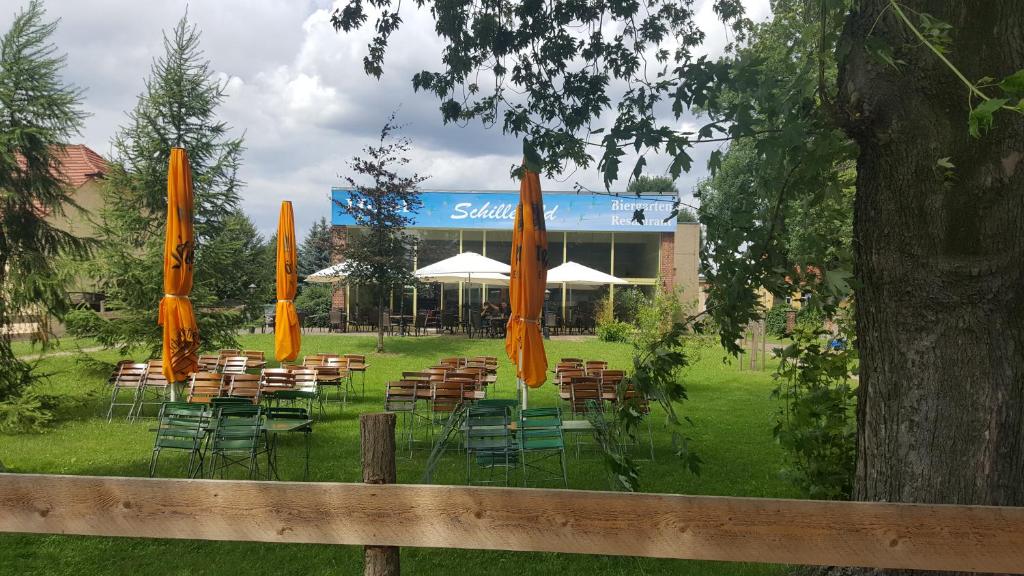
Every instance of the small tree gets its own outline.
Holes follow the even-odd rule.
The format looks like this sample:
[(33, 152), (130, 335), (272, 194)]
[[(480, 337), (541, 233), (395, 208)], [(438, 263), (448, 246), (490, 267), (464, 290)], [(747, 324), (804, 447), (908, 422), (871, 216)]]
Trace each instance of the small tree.
[(326, 219), (322, 217), (319, 221), (315, 222), (298, 248), (298, 256), (297, 260), (299, 276), (307, 276), (317, 271), (330, 266), (332, 245), (331, 228)]
[(403, 230), (413, 223), (413, 216), (422, 204), (417, 186), (428, 178), (415, 173), (410, 176), (400, 176), (395, 170), (408, 164), (407, 154), (412, 147), (409, 138), (393, 136), (398, 129), (394, 112), (382, 128), (378, 145), (363, 147), (365, 157), (354, 157), (349, 163), (351, 170), (357, 174), (359, 179), (349, 176), (344, 177), (352, 188), (347, 202), (338, 202), (340, 209), (351, 216), (361, 230), (350, 235), (341, 253), (349, 265), (348, 282), (375, 287), (377, 291), (378, 311), (378, 330), (377, 353), (384, 350), (384, 326), (383, 317), (386, 298), (392, 289), (404, 287), (417, 282), (412, 270), (411, 261), (414, 250), (414, 239)]
[(62, 83), (60, 75), (65, 60), (48, 41), (56, 28), (56, 22), (44, 22), (45, 11), (39, 2), (33, 1), (16, 15), (9, 30), (0, 40), (0, 429), (32, 427), (48, 419), (48, 412), (38, 399), (25, 391), (33, 379), (31, 367), (15, 357), (11, 349), (12, 326), (18, 313), (28, 310), (36, 312), (39, 318), (38, 330), (33, 336), (45, 344), (49, 335), (46, 319), (50, 316), (61, 317), (68, 309), (64, 277), (54, 264), (64, 257), (84, 257), (89, 246), (88, 242), (52, 225), (45, 217), (78, 209), (59, 170), (55, 153), (77, 133), (84, 115), (80, 108), (80, 90)]

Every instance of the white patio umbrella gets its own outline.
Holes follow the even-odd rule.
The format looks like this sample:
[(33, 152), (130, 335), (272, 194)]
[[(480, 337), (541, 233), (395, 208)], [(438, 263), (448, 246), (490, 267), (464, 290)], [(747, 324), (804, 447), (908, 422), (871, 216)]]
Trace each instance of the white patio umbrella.
[(332, 283), (342, 281), (347, 277), (348, 267), (346, 262), (342, 262), (331, 266), (308, 275), (305, 279), (306, 282), (319, 283)]
[(419, 269), (414, 273), (416, 277), (429, 282), (471, 282), (503, 285), (507, 285), (509, 281), (510, 265), (483, 256), (473, 252), (464, 252)]
[(547, 280), (548, 285), (566, 284), (580, 286), (623, 285), (629, 282), (609, 274), (604, 273), (572, 261), (569, 261), (548, 271)]

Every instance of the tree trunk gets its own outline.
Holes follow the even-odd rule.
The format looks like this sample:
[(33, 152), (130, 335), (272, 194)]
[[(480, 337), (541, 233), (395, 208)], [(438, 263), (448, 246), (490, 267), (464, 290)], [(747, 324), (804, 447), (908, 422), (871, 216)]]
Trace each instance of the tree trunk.
[(384, 350), (384, 333), (385, 329), (383, 321), (384, 317), (384, 311), (385, 295), (383, 287), (379, 287), (378, 306), (378, 328), (376, 352), (381, 354)]
[[(884, 0), (862, 0), (845, 24), (840, 72), (840, 104), (847, 132), (860, 146), (854, 228), (857, 275), (856, 312), (860, 368), (858, 411), (858, 455), (854, 497), (863, 500), (1024, 506), (1024, 161), (1024, 122), (1018, 114), (997, 111), (993, 130), (978, 140), (968, 136), (968, 90), (949, 68), (915, 38)], [(903, 0), (904, 11), (916, 25), (923, 11), (952, 25), (951, 61), (970, 79), (1002, 78), (1024, 67), (1024, 1)], [(897, 70), (871, 56), (864, 46), (871, 27), (874, 36), (892, 48), (896, 59), (904, 61)], [(950, 174), (936, 163), (947, 156), (955, 166)], [(1002, 96), (995, 87), (985, 89), (990, 96)]]
[[(395, 429), (397, 418), (394, 413), (360, 414), (360, 439), (363, 482), (369, 484), (395, 484), (397, 479), (395, 456)], [(398, 576), (400, 572), (400, 555), (398, 547), (388, 546), (364, 546), (364, 576)]]

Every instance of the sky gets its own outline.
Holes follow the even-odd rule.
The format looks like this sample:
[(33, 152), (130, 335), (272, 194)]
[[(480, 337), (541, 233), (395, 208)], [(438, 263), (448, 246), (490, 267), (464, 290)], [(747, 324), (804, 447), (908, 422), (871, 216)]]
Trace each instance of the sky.
[[(61, 19), (53, 41), (68, 56), (64, 79), (84, 89), (84, 109), (88, 114), (80, 140), (102, 155), (110, 157), (110, 140), (135, 104), (154, 59), (163, 53), (162, 32), (171, 29), (184, 13), (202, 31), (202, 47), (215, 75), (226, 84), (227, 98), (218, 112), (237, 135), (244, 135), (242, 207), (266, 236), (274, 232), (281, 199), (292, 200), (300, 237), (318, 218), (330, 216), (330, 188), (342, 184), (347, 160), (374, 141), (391, 111), (397, 110), (406, 135), (412, 139), (411, 169), (430, 177), (421, 188), (452, 190), (508, 190), (517, 187), (509, 178), (509, 168), (521, 159), (521, 141), (475, 123), (464, 126), (443, 125), (435, 97), (413, 91), (411, 77), (418, 70), (439, 68), (442, 43), (436, 36), (430, 15), (408, 3), (403, 9), (404, 25), (391, 41), (381, 80), (364, 75), (362, 64), (373, 23), (354, 33), (335, 32), (330, 23), (333, 2), (309, 0), (171, 0), (156, 2), (132, 0), (45, 0), (49, 19)], [(710, 54), (720, 54), (730, 35), (711, 9), (712, 0), (696, 0), (698, 21), (708, 37), (703, 50)], [(599, 171), (594, 166), (542, 181), (543, 190), (570, 191), (578, 184), (597, 190), (603, 187)], [(704, 145), (694, 152), (694, 169), (676, 182), (687, 203), (695, 183), (706, 176), (704, 162), (714, 145)], [(770, 15), (768, 0), (745, 0), (748, 17), (760, 22)], [(671, 159), (648, 155), (648, 174), (664, 174)], [(0, 12), (0, 29), (7, 30), (17, 4), (5, 2)], [(679, 128), (695, 128), (696, 120), (684, 118)], [(627, 158), (622, 166), (631, 168), (633, 159)], [(622, 180), (612, 190), (626, 187)]]

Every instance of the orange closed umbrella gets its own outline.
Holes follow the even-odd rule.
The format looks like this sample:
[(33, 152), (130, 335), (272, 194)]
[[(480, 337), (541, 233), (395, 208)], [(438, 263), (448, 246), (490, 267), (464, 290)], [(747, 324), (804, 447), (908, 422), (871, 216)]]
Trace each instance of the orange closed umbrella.
[(300, 327), (293, 301), (297, 290), (297, 277), (296, 254), (294, 238), (294, 218), (291, 202), (283, 201), (281, 206), (277, 240), (276, 277), (275, 350), (275, 358), (280, 362), (293, 360), (298, 356), (300, 348)]
[(538, 173), (529, 169), (524, 161), (521, 180), (520, 201), (516, 211), (511, 257), (510, 290), (511, 311), (506, 338), (506, 351), (511, 361), (517, 365), (517, 377), (530, 387), (535, 388), (541, 386), (546, 379), (547, 363), (540, 326), (540, 320), (546, 287), (548, 248), (543, 202)]
[(197, 370), (198, 362), (199, 335), (192, 305), (189, 299), (193, 281), (194, 245), (193, 212), (194, 206), (191, 172), (186, 151), (181, 148), (172, 148), (170, 157), (167, 180), (168, 199), (163, 274), (164, 297), (160, 301), (158, 323), (163, 327), (162, 350), (162, 372), (169, 382), (180, 382)]

